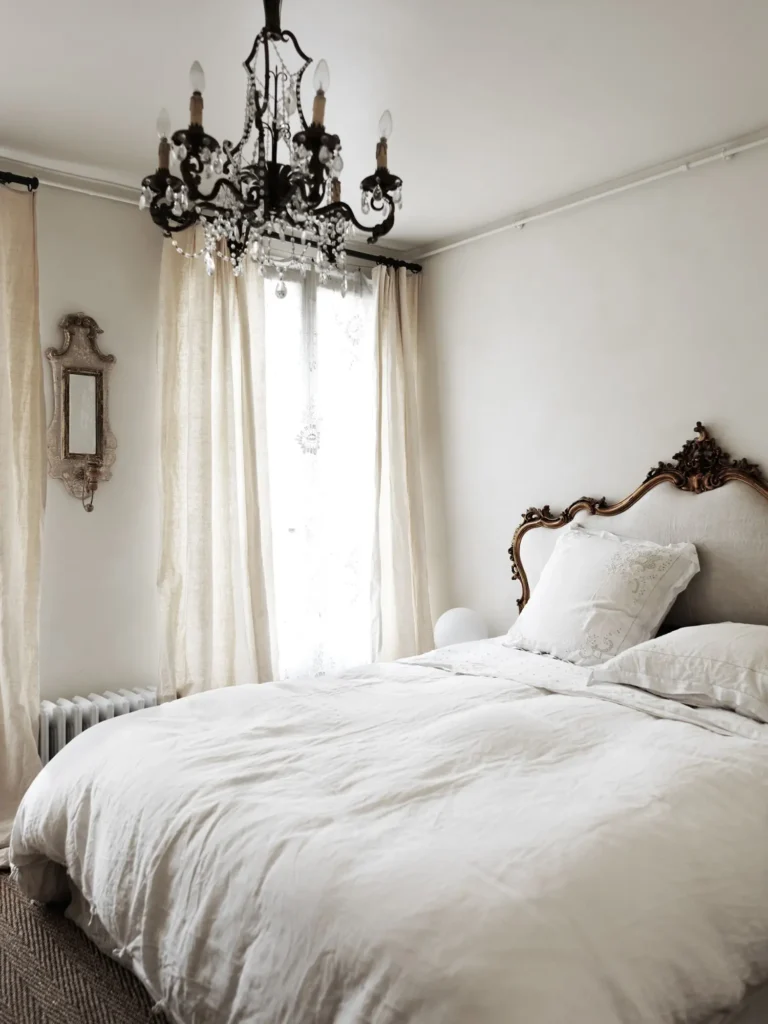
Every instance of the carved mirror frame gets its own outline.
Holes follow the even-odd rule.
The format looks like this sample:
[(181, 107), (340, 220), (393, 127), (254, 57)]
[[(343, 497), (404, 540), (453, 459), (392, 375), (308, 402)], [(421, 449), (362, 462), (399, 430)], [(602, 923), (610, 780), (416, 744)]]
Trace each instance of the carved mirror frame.
[(549, 505), (528, 508), (515, 532), (509, 554), (512, 565), (512, 579), (520, 582), (522, 593), (517, 602), (518, 608), (521, 612), (530, 598), (529, 581), (521, 559), (521, 542), (526, 533), (536, 528), (557, 529), (568, 524), (582, 511), (598, 516), (611, 517), (626, 511), (661, 483), (668, 482), (681, 490), (699, 494), (720, 488), (731, 482), (738, 481), (746, 484), (768, 500), (768, 483), (758, 466), (744, 459), (734, 460), (718, 444), (701, 422), (696, 422), (695, 431), (699, 436), (687, 441), (671, 462), (661, 462), (649, 471), (642, 483), (623, 500), (610, 504), (603, 498), (580, 497), (559, 514), (554, 514)]
[[(58, 322), (64, 336), (61, 348), (47, 348), (46, 355), (52, 367), (54, 408), (47, 435), (49, 477), (62, 480), (69, 493), (85, 503), (90, 500), (91, 511), (93, 494), (100, 482), (109, 480), (116, 457), (116, 440), (109, 423), (109, 377), (116, 360), (114, 355), (102, 353), (96, 340), (103, 332), (93, 318), (81, 312), (67, 314)], [(95, 422), (96, 452), (87, 454), (69, 452), (69, 425), (70, 377), (73, 373), (96, 378), (95, 391)]]

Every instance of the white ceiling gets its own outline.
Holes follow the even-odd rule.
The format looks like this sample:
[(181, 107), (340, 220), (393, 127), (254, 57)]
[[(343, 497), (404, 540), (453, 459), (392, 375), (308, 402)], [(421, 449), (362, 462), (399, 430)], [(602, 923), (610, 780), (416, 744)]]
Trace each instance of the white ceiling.
[[(377, 120), (385, 106), (392, 110), (396, 128), (390, 143), (390, 167), (405, 179), (405, 207), (387, 244), (407, 248), (461, 233), (580, 188), (768, 124), (768, 0), (386, 0), (284, 0), (283, 22), (312, 56), (327, 58), (332, 74), (326, 121), (344, 140), (346, 198), (357, 205), (359, 179), (373, 169)], [(160, 106), (169, 107), (175, 129), (186, 124), (189, 63), (198, 58), (207, 72), (206, 127), (218, 137), (236, 137), (242, 119), (244, 78), (240, 64), (263, 21), (261, 0), (133, 0), (42, 0), (4, 5), (0, 49), (0, 153), (123, 183), (135, 183), (155, 165), (155, 119)]]

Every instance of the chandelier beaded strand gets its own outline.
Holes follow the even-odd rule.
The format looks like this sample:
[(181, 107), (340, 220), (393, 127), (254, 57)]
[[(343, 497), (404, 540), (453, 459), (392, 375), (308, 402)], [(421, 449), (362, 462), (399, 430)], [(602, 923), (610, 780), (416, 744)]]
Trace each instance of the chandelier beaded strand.
[[(346, 292), (346, 239), (353, 226), (369, 234), (369, 242), (375, 243), (395, 226), (395, 208), (402, 208), (402, 180), (388, 170), (388, 140), (392, 131), (392, 116), (388, 110), (380, 118), (375, 171), (361, 182), (361, 207), (364, 214), (381, 214), (380, 223), (368, 227), (359, 221), (349, 205), (341, 200), (342, 146), (339, 137), (325, 129), (326, 101), (331, 72), (323, 59), (315, 66), (312, 120), (307, 124), (301, 100), (302, 78), (313, 61), (302, 50), (293, 32), (281, 29), (281, 0), (264, 0), (265, 23), (244, 63), (247, 79), (243, 135), (236, 144), (226, 140), (221, 144), (203, 128), (205, 76), (197, 60), (192, 65), (189, 127), (172, 133), (169, 114), (164, 108), (157, 119), (158, 169), (143, 179), (139, 204), (168, 237), (199, 223), (203, 228), (203, 247), (190, 254), (174, 241), (174, 247), (185, 257), (203, 259), (208, 273), (213, 275), (217, 258), (231, 263), (234, 275), (241, 275), (247, 258), (253, 259), (262, 275), (268, 270), (278, 271), (276, 294), (283, 298), (287, 290), (284, 280), (285, 271), (316, 269), (323, 283), (335, 266), (343, 275), (342, 292)], [(272, 245), (275, 239), (291, 247)]]

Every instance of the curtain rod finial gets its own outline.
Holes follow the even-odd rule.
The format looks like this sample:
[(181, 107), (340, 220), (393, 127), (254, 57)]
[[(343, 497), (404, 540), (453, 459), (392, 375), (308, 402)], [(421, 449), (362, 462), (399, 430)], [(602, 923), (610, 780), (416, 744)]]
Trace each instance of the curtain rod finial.
[(39, 179), (36, 177), (27, 177), (22, 175), (18, 175), (12, 172), (6, 172), (0, 171), (0, 185), (9, 185), (18, 184), (26, 187), (29, 192), (35, 191), (39, 186)]

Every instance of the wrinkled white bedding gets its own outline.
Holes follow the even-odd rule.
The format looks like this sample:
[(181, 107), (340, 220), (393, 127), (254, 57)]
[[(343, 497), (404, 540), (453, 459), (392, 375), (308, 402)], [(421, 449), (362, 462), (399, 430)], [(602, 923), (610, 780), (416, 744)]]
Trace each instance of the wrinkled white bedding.
[[(583, 688), (587, 671), (487, 641), (360, 671), (342, 679), (222, 689), (105, 723), (67, 746), (32, 783), (16, 821), (10, 850), (19, 884), (33, 898), (49, 900), (74, 887), (73, 915), (100, 945), (131, 966), (174, 1020), (186, 1024), (654, 1024), (697, 1021), (739, 1001), (745, 987), (768, 975), (768, 729), (728, 712), (694, 710), (620, 687)], [(545, 694), (525, 682), (562, 691)]]

